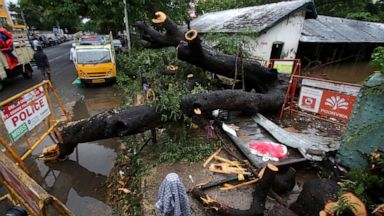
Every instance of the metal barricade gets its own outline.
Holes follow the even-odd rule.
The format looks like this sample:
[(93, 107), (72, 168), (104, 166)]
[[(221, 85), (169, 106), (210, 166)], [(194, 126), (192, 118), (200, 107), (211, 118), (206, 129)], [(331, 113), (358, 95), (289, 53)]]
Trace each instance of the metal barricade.
[(50, 81), (44, 81), (4, 101), (0, 102), (0, 142), (17, 164), (27, 172), (23, 161), (28, 157), (39, 144), (43, 142), (46, 137), (51, 135), (50, 134), (60, 122), (71, 120), (68, 113), (59, 99)]
[[(361, 85), (343, 82), (322, 79), (311, 77), (303, 76), (300, 74), (300, 70), (294, 70), (290, 78), (289, 84), (280, 113), (280, 122), (282, 119), (285, 111), (293, 112), (303, 116), (311, 117), (341, 126), (345, 126), (349, 119), (357, 95), (360, 89)], [(297, 95), (298, 86), (301, 92)]]
[(34, 216), (71, 216), (73, 215), (67, 207), (56, 198), (50, 195), (39, 185), (22, 170), (11, 160), (2, 152), (0, 150), (0, 180), (1, 184), (5, 187), (8, 193), (0, 197), (0, 201), (3, 201), (7, 199), (11, 201), (13, 205), (20, 205), (26, 209), (29, 215)]

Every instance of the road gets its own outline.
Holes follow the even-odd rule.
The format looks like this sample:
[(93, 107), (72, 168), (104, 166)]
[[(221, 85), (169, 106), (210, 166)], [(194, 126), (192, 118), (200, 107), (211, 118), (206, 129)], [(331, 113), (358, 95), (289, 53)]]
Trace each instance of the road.
[[(79, 96), (71, 84), (76, 77), (76, 74), (74, 66), (69, 60), (69, 51), (71, 47), (71, 42), (67, 42), (57, 46), (44, 49), (44, 51), (48, 56), (52, 71), (52, 81), (59, 94), (67, 98), (79, 98)], [(33, 75), (31, 79), (26, 79), (21, 76), (11, 79), (6, 80), (4, 84), (4, 89), (0, 93), (0, 101), (1, 101), (42, 81), (42, 77), (39, 70), (35, 66)]]
[[(82, 143), (70, 157), (67, 161), (54, 164), (50, 163), (45, 163), (32, 157), (27, 158), (25, 162), (31, 174), (32, 178), (50, 193), (55, 196), (60, 200), (76, 215), (112, 215), (112, 210), (106, 203), (106, 191), (105, 182), (113, 166), (120, 143), (115, 139), (109, 139), (100, 141), (86, 143)], [(44, 51), (48, 56), (52, 72), (52, 81), (60, 99), (71, 112), (74, 120), (89, 117), (107, 109), (119, 107), (121, 103), (121, 99), (118, 95), (116, 89), (112, 86), (102, 86), (91, 88), (80, 88), (72, 84), (76, 77), (76, 73), (74, 65), (69, 60), (69, 52), (72, 42), (68, 42), (57, 46), (44, 49)], [(0, 101), (1, 101), (38, 83), (42, 80), (40, 72), (35, 66), (32, 79), (26, 80), (21, 76), (6, 82), (4, 90), (0, 94)], [(51, 140), (47, 138), (40, 146), (33, 151), (32, 155), (37, 155), (41, 153), (42, 148), (52, 144)], [(0, 205), (0, 216), (3, 213)]]

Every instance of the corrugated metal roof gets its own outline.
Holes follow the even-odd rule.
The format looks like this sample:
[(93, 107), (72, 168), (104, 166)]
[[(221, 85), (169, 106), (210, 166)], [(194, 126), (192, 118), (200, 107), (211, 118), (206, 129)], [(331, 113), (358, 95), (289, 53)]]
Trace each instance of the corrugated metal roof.
[(384, 23), (379, 23), (360, 21), (335, 17), (323, 16), (318, 15), (317, 19), (309, 19), (305, 20), (304, 26), (300, 40), (302, 42), (335, 43), (384, 43)]
[(240, 32), (244, 31), (261, 32), (268, 30), (289, 15), (301, 9), (307, 9), (312, 17), (316, 17), (316, 11), (312, 0), (297, 0), (295, 1), (288, 1), (256, 6), (243, 8), (233, 9), (215, 12), (207, 13), (195, 19), (191, 22), (191, 27), (203, 33), (210, 32)]

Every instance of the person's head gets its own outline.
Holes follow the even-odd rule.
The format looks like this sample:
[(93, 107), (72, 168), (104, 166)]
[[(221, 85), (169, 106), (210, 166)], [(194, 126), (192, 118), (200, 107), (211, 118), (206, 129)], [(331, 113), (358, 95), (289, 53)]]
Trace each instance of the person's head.
[(41, 46), (37, 46), (36, 49), (38, 51), (42, 51), (42, 47)]
[(75, 47), (77, 45), (74, 43), (72, 43), (72, 47)]

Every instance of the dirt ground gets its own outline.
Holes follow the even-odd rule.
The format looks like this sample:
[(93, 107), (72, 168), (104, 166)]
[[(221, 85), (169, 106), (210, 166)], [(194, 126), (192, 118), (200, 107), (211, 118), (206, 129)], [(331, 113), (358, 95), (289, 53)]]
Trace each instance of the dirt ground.
[[(155, 205), (159, 188), (166, 175), (173, 172), (179, 175), (187, 190), (192, 189), (196, 184), (228, 178), (228, 175), (220, 174), (214, 174), (208, 170), (208, 165), (205, 169), (203, 166), (204, 161), (197, 163), (176, 162), (175, 164), (159, 164), (150, 170), (150, 174), (143, 179), (141, 186), (143, 192), (142, 207), (142, 215), (148, 215), (155, 216), (162, 215), (156, 210)], [(224, 191), (216, 187), (205, 191), (209, 196), (232, 207), (240, 209), (247, 209), (251, 206), (253, 189), (252, 185)], [(310, 165), (307, 161), (293, 165), (297, 171), (296, 184), (295, 188), (290, 192), (281, 197), (290, 205), (296, 200), (302, 188), (303, 183), (309, 179), (318, 178), (317, 171), (308, 169)], [(304, 127), (305, 119), (298, 117), (294, 117), (284, 124), (289, 127), (288, 130), (295, 130), (295, 132), (305, 131), (305, 133), (313, 133), (319, 135), (324, 135), (328, 133), (338, 137), (342, 132), (333, 128), (332, 132), (328, 131), (328, 125), (321, 123), (315, 123), (308, 118), (306, 123), (310, 122), (309, 127)], [(211, 215), (197, 200), (190, 196), (189, 199), (193, 215)], [(272, 197), (268, 197), (266, 204), (266, 216), (269, 208), (270, 210), (277, 203)], [(219, 155), (225, 158), (232, 159), (223, 149)]]

